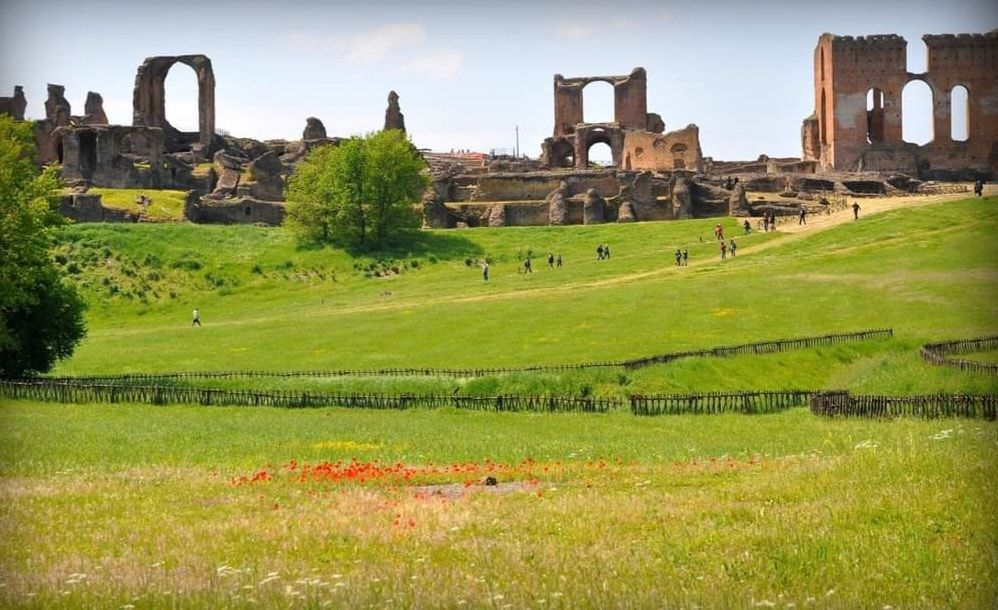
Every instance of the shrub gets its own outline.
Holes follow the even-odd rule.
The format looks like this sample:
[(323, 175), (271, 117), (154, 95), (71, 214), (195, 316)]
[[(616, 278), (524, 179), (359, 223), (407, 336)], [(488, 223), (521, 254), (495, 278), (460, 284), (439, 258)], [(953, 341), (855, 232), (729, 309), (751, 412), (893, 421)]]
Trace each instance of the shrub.
[(173, 262), (170, 267), (177, 269), (181, 269), (189, 271), (195, 271), (200, 270), (202, 266), (199, 261), (192, 259), (184, 258)]

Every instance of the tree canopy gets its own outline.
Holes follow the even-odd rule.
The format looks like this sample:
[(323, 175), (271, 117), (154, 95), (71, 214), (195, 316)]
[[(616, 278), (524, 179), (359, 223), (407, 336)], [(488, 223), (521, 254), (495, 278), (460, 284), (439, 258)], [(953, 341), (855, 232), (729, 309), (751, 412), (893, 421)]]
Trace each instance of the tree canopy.
[(428, 183), (425, 161), (400, 130), (387, 130), (345, 140), (338, 145), (324, 145), (312, 150), (289, 179), (287, 191), (287, 225), (300, 236), (362, 248), (379, 247), (396, 238), (402, 230), (418, 226), (414, 207)]
[(61, 221), (52, 210), (52, 195), (59, 185), (54, 168), (40, 173), (33, 163), (34, 147), (31, 123), (17, 122), (6, 116), (0, 116), (0, 377), (15, 377), (48, 371), (58, 359), (69, 356), (85, 333), (83, 318), (84, 304), (72, 286), (65, 284), (49, 253), (52, 238), (50, 228)]

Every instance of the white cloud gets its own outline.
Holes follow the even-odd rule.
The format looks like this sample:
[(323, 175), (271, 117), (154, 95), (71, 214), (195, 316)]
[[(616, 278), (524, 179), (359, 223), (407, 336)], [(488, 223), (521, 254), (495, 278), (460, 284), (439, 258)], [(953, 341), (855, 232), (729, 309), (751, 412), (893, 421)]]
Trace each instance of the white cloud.
[(592, 26), (577, 22), (562, 22), (556, 26), (556, 32), (559, 37), (566, 40), (578, 40), (586, 37), (593, 33), (594, 30)]
[(378, 27), (355, 35), (338, 39), (338, 43), (348, 50), (345, 58), (348, 63), (363, 64), (375, 63), (383, 59), (397, 49), (409, 46), (419, 46), (426, 40), (426, 31), (421, 25), (412, 23), (397, 23)]
[(453, 49), (441, 48), (415, 57), (402, 65), (403, 71), (427, 75), (435, 78), (446, 79), (454, 77), (460, 70), (463, 62), (463, 55), (460, 51)]
[(461, 70), (464, 56), (461, 51), (450, 48), (439, 48), (431, 49), (427, 43), (427, 32), (423, 26), (415, 23), (394, 23), (377, 27), (348, 36), (322, 36), (302, 31), (291, 32), (285, 36), (284, 41), (289, 46), (306, 50), (327, 49), (337, 49), (343, 52), (341, 58), (345, 63), (360, 66), (370, 66), (391, 60), (400, 66), (400, 71), (415, 73), (437, 78), (452, 78)]

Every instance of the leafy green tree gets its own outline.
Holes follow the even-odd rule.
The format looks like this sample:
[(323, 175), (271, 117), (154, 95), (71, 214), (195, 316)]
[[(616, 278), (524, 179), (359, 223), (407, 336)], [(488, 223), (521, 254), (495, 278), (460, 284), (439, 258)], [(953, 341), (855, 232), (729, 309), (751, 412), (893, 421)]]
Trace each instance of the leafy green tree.
[(338, 145), (320, 146), (309, 153), (289, 179), (287, 193), (287, 225), (301, 237), (341, 243), (360, 248), (379, 247), (394, 239), (405, 229), (418, 226), (414, 207), (428, 183), (425, 162), (403, 133), (397, 130), (386, 130), (347, 140)]
[(49, 253), (52, 241), (51, 228), (62, 220), (52, 211), (53, 195), (59, 184), (54, 168), (39, 173), (33, 162), (34, 147), (31, 123), (13, 121), (10, 117), (0, 115), (0, 377), (18, 377), (50, 370), (56, 360), (69, 356), (85, 333), (83, 318), (84, 304), (72, 286), (65, 284)]

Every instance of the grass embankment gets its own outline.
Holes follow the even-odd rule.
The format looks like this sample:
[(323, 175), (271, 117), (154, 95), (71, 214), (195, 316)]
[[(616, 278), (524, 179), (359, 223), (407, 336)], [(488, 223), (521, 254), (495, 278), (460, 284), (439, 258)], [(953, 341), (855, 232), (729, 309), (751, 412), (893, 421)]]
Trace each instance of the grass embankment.
[[(103, 207), (137, 213), (143, 213), (147, 219), (157, 221), (172, 221), (181, 220), (183, 215), (185, 192), (177, 190), (138, 189), (90, 188), (89, 193), (101, 194)], [(150, 204), (145, 206), (139, 205), (135, 199), (140, 195), (144, 195), (152, 199)]]
[[(990, 199), (943, 203), (875, 215), (819, 232), (738, 236), (739, 255), (721, 262), (709, 237), (716, 219), (630, 225), (425, 232), (404, 249), (355, 258), (335, 248), (299, 249), (282, 230), (243, 226), (74, 226), (62, 232), (69, 258), (84, 252), (88, 264), (78, 275), (91, 301), (90, 336), (61, 373), (234, 369), (317, 369), (407, 366), (495, 366), (619, 359), (688, 348), (888, 326), (897, 331), (897, 340), (775, 356), (746, 357), (721, 361), (684, 361), (630, 374), (620, 384), (602, 373), (560, 376), (545, 387), (590, 385), (592, 391), (609, 392), (639, 380), (626, 391), (769, 387), (839, 386), (877, 393), (995, 388), (981, 377), (925, 365), (916, 354), (920, 342), (993, 333), (998, 318), (995, 220)], [(675, 268), (672, 255), (677, 246), (690, 248), (690, 267)], [(526, 252), (533, 251), (535, 273), (526, 276), (516, 271)], [(543, 260), (548, 252), (562, 253), (566, 266), (550, 271)], [(596, 262), (593, 250), (599, 242), (610, 242), (612, 259)], [(475, 261), (492, 258), (492, 280), (484, 284)], [(200, 307), (204, 328), (190, 329), (188, 319), (192, 308)], [(725, 219), (729, 236), (737, 233), (734, 219)]]
[[(390, 606), (635, 607), (667, 605), (817, 607), (988, 607), (998, 595), (998, 521), (991, 506), (996, 493), (998, 426), (983, 422), (822, 420), (801, 409), (770, 416), (636, 418), (620, 415), (527, 415), (464, 413), (448, 410), (399, 412), (119, 406), (110, 409), (16, 403), (0, 408), (0, 534), (7, 543), (0, 560), (4, 606), (66, 607), (279, 606)], [(315, 464), (351, 460), (420, 466), (409, 482), (375, 474), (363, 481), (348, 468)], [(503, 485), (495, 490), (463, 482), (495, 472)]]

